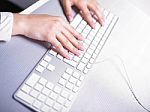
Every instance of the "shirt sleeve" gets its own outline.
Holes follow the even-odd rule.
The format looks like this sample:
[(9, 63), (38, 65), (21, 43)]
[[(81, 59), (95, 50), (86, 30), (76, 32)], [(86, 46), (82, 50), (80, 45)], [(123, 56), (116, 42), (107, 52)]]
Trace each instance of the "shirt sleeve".
[(11, 39), (13, 24), (13, 14), (10, 12), (0, 12), (0, 41), (8, 41)]

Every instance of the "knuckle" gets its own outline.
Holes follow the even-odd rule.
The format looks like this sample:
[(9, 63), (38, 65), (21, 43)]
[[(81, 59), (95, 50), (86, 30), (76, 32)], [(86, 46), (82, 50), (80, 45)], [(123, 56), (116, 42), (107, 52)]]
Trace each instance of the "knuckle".
[(69, 41), (70, 40), (66, 40), (65, 43), (66, 48), (70, 49), (71, 50), (72, 50), (72, 46)]
[(70, 44), (69, 40), (65, 39), (65, 42), (63, 43), (65, 43), (68, 48)]
[(60, 50), (61, 50), (62, 46), (60, 43), (54, 46), (56, 47), (56, 48)]
[(61, 21), (62, 23), (63, 19), (62, 17), (58, 17), (57, 19), (60, 23)]
[(73, 47), (72, 50), (74, 52), (78, 51), (77, 50), (77, 48)]
[(91, 12), (88, 11), (84, 12), (84, 15), (87, 17), (91, 16), (90, 15), (90, 13)]
[(58, 26), (56, 27), (60, 26), (60, 22), (58, 20), (54, 22), (55, 26)]

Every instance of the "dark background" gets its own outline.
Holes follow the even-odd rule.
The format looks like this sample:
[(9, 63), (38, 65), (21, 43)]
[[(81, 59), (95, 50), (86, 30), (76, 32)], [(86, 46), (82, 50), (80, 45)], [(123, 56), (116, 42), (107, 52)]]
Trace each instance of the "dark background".
[(15, 13), (20, 12), (23, 10), (22, 8), (6, 0), (0, 0), (0, 12), (11, 12)]

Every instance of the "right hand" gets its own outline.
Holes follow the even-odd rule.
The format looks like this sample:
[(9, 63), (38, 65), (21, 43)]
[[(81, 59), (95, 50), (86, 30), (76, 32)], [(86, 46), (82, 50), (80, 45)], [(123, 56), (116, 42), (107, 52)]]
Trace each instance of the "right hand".
[(83, 45), (77, 40), (81, 40), (84, 38), (77, 32), (67, 23), (60, 17), (55, 16), (43, 15), (26, 15), (14, 14), (14, 20), (13, 31), (13, 35), (21, 34), (26, 36), (27, 37), (38, 40), (50, 42), (56, 49), (61, 55), (68, 59), (69, 59), (68, 51), (66, 49), (65, 51), (65, 47), (67, 49), (73, 53), (79, 56), (80, 55), (80, 51), (78, 50), (84, 50), (84, 49)]

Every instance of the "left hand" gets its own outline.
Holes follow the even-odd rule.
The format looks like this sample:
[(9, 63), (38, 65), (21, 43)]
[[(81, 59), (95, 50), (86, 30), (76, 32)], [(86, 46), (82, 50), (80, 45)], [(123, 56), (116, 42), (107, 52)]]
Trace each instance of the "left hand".
[(69, 21), (72, 21), (73, 17), (72, 6), (76, 6), (80, 11), (82, 13), (83, 17), (92, 28), (95, 28), (95, 25), (93, 21), (92, 14), (93, 13), (96, 17), (98, 21), (101, 25), (104, 25), (104, 19), (99, 6), (97, 0), (61, 0), (63, 6), (67, 17)]

